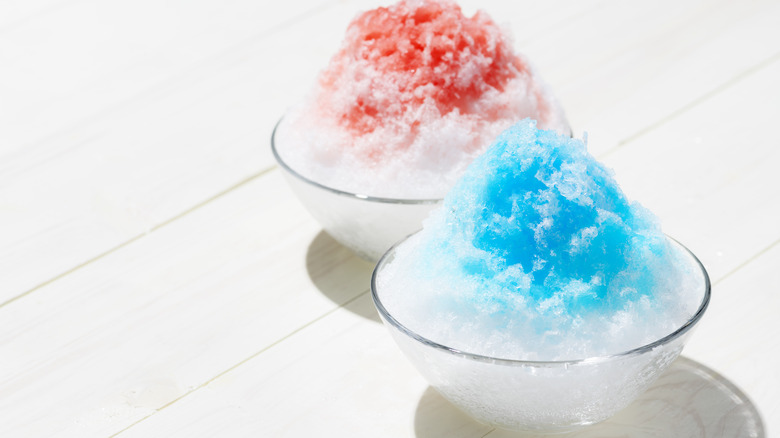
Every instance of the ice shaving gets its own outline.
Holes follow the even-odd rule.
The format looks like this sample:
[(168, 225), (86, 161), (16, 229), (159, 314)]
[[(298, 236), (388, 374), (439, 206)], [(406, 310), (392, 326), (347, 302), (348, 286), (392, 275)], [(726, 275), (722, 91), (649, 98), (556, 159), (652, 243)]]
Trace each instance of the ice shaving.
[(442, 206), (424, 222), (424, 228), (397, 249), (395, 256), (376, 278), (378, 288), (384, 289), (383, 304), (402, 325), (434, 342), (474, 354), (517, 360), (571, 360), (622, 353), (649, 344), (673, 332), (693, 316), (701, 302), (701, 278), (678, 248), (663, 233), (655, 216), (636, 202), (629, 201), (616, 182), (611, 171), (590, 155), (583, 141), (548, 130), (538, 130), (536, 121), (525, 119), (500, 134), (486, 153), (475, 160), (447, 195)]
[(350, 24), (340, 50), (334, 55), (305, 100), (286, 113), (277, 131), (277, 141), (286, 162), (301, 175), (320, 184), (344, 191), (380, 197), (415, 199), (441, 199), (472, 160), (484, 150), (495, 136), (516, 121), (528, 117), (538, 121), (540, 127), (569, 134), (570, 130), (560, 106), (525, 58), (514, 51), (509, 38), (487, 14), (479, 12), (468, 18), (455, 3), (445, 0), (405, 0), (396, 4), (367, 11), (357, 16)]

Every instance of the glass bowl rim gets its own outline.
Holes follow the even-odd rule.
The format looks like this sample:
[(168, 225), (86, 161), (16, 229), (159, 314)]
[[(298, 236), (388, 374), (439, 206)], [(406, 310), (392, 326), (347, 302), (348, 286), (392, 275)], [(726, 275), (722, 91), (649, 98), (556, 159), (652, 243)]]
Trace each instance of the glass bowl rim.
[(391, 204), (405, 204), (409, 205), (426, 204), (436, 204), (441, 202), (443, 198), (436, 199), (416, 198), (400, 198), (380, 197), (346, 191), (327, 186), (312, 180), (302, 175), (287, 164), (282, 158), (276, 146), (276, 133), (284, 118), (281, 118), (274, 127), (271, 137), (271, 150), (276, 161), (284, 170), (297, 179), (307, 184), (327, 191), (336, 195), (373, 202)]
[(540, 368), (549, 368), (582, 364), (593, 364), (640, 355), (673, 341), (689, 331), (701, 319), (709, 304), (711, 296), (711, 283), (708, 273), (698, 257), (684, 245), (670, 236), (666, 235), (668, 239), (680, 247), (691, 257), (702, 273), (705, 288), (702, 300), (696, 312), (681, 326), (674, 331), (650, 343), (618, 353), (578, 359), (554, 360), (530, 360), (501, 358), (472, 353), (443, 345), (427, 338), (409, 329), (394, 318), (383, 305), (378, 295), (376, 284), (377, 275), (380, 269), (394, 253), (396, 249), (418, 231), (396, 243), (380, 258), (375, 267), (372, 274), (370, 287), (372, 299), (382, 319), (407, 336), (424, 345), (452, 355), (475, 361), (510, 366), (528, 366)]

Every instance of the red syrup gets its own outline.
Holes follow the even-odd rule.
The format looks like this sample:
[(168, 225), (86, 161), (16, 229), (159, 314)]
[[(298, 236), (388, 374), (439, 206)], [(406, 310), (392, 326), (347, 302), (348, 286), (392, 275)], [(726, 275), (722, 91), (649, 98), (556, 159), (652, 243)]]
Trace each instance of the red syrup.
[[(528, 73), (528, 68), (519, 57), (515, 55), (500, 29), (485, 13), (478, 12), (472, 17), (465, 17), (458, 6), (450, 1), (404, 1), (389, 7), (380, 8), (362, 13), (350, 24), (343, 46), (320, 77), (325, 99), (320, 99), (320, 110), (334, 118), (345, 128), (357, 135), (369, 133), (392, 120), (397, 120), (427, 104), (435, 106), (441, 116), (457, 109), (462, 114), (472, 113), (472, 104), (487, 91), (493, 89), (501, 92), (509, 80), (521, 74)], [(360, 82), (353, 99), (333, 99), (326, 95)], [(410, 124), (413, 130), (419, 122), (414, 121)]]

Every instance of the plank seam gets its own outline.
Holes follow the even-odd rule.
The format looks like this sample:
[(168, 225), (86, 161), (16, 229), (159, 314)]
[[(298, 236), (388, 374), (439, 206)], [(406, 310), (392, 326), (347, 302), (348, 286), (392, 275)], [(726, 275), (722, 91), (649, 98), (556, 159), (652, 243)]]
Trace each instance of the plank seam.
[(751, 67), (702, 95), (675, 111), (619, 141), (615, 146), (600, 154), (599, 157), (601, 159), (615, 152), (628, 144), (650, 132), (712, 98), (718, 94), (736, 85), (746, 78), (751, 76), (768, 67), (780, 59), (780, 52), (779, 52)]
[(720, 283), (740, 270), (757, 259), (764, 254), (768, 252), (780, 243), (780, 239), (778, 239), (755, 254), (742, 263), (737, 266), (728, 272), (712, 283), (714, 285)]
[(199, 390), (207, 386), (228, 373), (234, 370), (288, 339), (346, 306), (369, 293), (371, 290), (365, 290), (360, 293), (321, 315), (299, 327), (256, 352), (226, 369), (199, 385), (165, 404), (149, 414), (132, 423), (121, 430), (107, 437), (112, 438), (116, 437), (158, 413)]
[(491, 429), (483, 435), (478, 438), (484, 438), (491, 434), (497, 430), (496, 428), (493, 428)]
[(272, 166), (253, 174), (233, 185), (158, 224), (135, 236), (53, 277), (40, 283), (32, 288), (1, 303), (0, 308), (12, 303), (36, 291), (85, 267), (90, 265), (99, 260), (168, 225), (201, 208), (231, 192), (267, 174), (278, 167)]
[(178, 84), (185, 78), (211, 77), (210, 68), (219, 62), (232, 59), (245, 48), (271, 37), (289, 27), (312, 16), (316, 15), (338, 3), (338, 0), (329, 0), (290, 18), (284, 22), (252, 35), (246, 37), (216, 53), (207, 56), (185, 67), (184, 71), (175, 72), (149, 85), (131, 96), (109, 105), (94, 114), (76, 121), (71, 125), (53, 132), (26, 145), (27, 149), (40, 147), (82, 127), (111, 116), (131, 106), (135, 102), (147, 98), (166, 94), (167, 90), (176, 89), (170, 84)]

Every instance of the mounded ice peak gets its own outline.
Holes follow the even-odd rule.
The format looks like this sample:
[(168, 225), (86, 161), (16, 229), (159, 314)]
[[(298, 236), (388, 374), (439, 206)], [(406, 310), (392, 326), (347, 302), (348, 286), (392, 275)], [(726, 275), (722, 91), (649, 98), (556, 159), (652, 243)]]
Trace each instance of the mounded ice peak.
[(350, 24), (341, 48), (333, 57), (306, 99), (287, 113), (277, 131), (279, 150), (285, 161), (300, 174), (323, 185), (345, 191), (381, 197), (413, 199), (441, 199), (474, 158), (482, 152), (499, 133), (525, 116), (537, 120), (541, 126), (568, 134), (570, 130), (561, 107), (525, 58), (514, 51), (506, 34), (483, 11), (467, 18), (455, 3), (448, 1), (406, 1), (362, 13)]
[(423, 230), (401, 246), (378, 280), (380, 287), (393, 289), (383, 294), (385, 305), (406, 326), (432, 340), (457, 349), (497, 357), (536, 360), (572, 359), (618, 353), (645, 345), (674, 331), (690, 318), (701, 301), (701, 277), (689, 256), (663, 234), (656, 218), (639, 204), (628, 200), (616, 182), (611, 171), (588, 153), (583, 142), (551, 131), (537, 130), (535, 121), (526, 119), (505, 130), (485, 153), (475, 160), (445, 198), (444, 204), (425, 221)]

